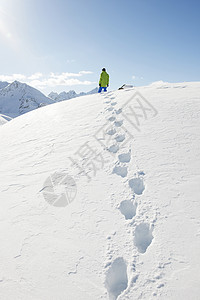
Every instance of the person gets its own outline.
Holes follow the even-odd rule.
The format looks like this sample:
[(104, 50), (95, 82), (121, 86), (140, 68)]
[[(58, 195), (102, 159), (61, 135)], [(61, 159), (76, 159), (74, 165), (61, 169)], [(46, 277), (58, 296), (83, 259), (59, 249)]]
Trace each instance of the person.
[(105, 67), (104, 69), (103, 67), (102, 72), (100, 76), (99, 84), (99, 88), (98, 93), (102, 93), (101, 92), (103, 88), (105, 93), (107, 90), (108, 85), (109, 87), (109, 74), (107, 73)]

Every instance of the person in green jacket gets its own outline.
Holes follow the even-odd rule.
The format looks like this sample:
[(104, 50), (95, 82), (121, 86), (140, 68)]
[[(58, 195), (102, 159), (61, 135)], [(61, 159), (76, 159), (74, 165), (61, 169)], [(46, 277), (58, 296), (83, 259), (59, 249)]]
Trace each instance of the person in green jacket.
[(99, 88), (98, 93), (102, 93), (101, 92), (103, 88), (105, 93), (107, 90), (108, 85), (109, 87), (109, 74), (107, 73), (105, 67), (104, 69), (103, 67), (102, 72), (100, 76), (99, 84)]

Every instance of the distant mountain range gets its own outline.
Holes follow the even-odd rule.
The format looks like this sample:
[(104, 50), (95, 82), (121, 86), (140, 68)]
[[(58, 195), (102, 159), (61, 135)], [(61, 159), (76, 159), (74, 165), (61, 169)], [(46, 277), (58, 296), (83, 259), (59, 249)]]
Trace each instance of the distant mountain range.
[(98, 92), (98, 88), (96, 88), (86, 93), (82, 92), (78, 94), (73, 90), (71, 90), (68, 92), (62, 92), (59, 94), (55, 92), (52, 92), (47, 96), (57, 102), (65, 100), (67, 100), (77, 97), (87, 95), (94, 94)]
[(48, 97), (46, 96), (38, 90), (24, 83), (17, 81), (11, 83), (5, 82), (0, 82), (0, 114), (13, 118), (40, 107), (51, 104), (57, 102), (71, 99), (77, 97), (85, 95), (94, 94), (98, 92), (97, 88), (94, 89), (87, 93), (81, 93), (77, 94), (76, 92), (72, 90), (68, 92), (62, 92), (59, 94), (54, 92), (50, 93)]

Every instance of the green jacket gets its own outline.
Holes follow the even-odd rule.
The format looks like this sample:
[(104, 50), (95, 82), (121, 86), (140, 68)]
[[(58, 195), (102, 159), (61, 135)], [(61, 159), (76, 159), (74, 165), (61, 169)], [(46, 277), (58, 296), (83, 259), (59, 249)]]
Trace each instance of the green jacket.
[(102, 71), (101, 75), (100, 76), (99, 85), (102, 87), (107, 87), (109, 83), (109, 76), (107, 72), (106, 71)]

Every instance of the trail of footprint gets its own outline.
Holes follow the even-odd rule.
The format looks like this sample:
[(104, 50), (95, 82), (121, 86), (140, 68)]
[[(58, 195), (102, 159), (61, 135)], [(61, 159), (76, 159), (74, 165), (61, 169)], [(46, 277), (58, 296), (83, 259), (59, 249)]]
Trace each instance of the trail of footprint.
[(140, 195), (142, 194), (145, 188), (145, 187), (144, 183), (143, 178), (139, 177), (136, 177), (130, 180), (129, 181), (129, 185), (131, 189), (132, 189), (135, 194)]
[(153, 238), (152, 231), (150, 228), (149, 224), (145, 223), (138, 224), (135, 230), (134, 244), (137, 248), (140, 253), (145, 253), (147, 249), (151, 243)]
[[(126, 263), (122, 257), (119, 257), (111, 264), (107, 273), (105, 285), (108, 291), (110, 300), (114, 300), (126, 289), (128, 284), (127, 271)], [(148, 223), (140, 223), (135, 229), (134, 244), (137, 248), (140, 253), (145, 253), (147, 250), (153, 239), (152, 231)], [(136, 214), (137, 207), (137, 203), (134, 203), (130, 200), (123, 200), (120, 204), (119, 209), (122, 214), (126, 220), (131, 220)], [(144, 172), (141, 171), (136, 174), (135, 178), (129, 179), (129, 185), (135, 194), (140, 195), (142, 194), (145, 188), (143, 178)], [(116, 165), (113, 170), (113, 173), (122, 177), (127, 177), (127, 167), (125, 166)], [(123, 153), (118, 155), (119, 163), (129, 163), (131, 159), (131, 153), (130, 151), (127, 153)], [(118, 103), (109, 101), (115, 99), (110, 97), (110, 100), (106, 101), (106, 103), (110, 103), (110, 107), (105, 110), (113, 112), (117, 115), (121, 113), (123, 109), (113, 110), (113, 108)], [(111, 122), (114, 122), (114, 126), (118, 127), (122, 126), (124, 120), (117, 121), (115, 116), (112, 116), (107, 119)], [(107, 150), (115, 154), (119, 149), (118, 143), (109, 147)], [(117, 135), (115, 138), (116, 142), (122, 142), (125, 138), (125, 134), (121, 135)], [(116, 130), (113, 128), (106, 133), (113, 136), (116, 132)]]
[(115, 166), (113, 170), (113, 174), (114, 173), (124, 178), (125, 177), (127, 176), (128, 170), (127, 172), (127, 167), (121, 166)]
[(119, 295), (127, 288), (128, 284), (127, 267), (126, 263), (123, 258), (124, 257), (119, 257), (115, 259), (108, 270), (108, 271), (106, 275), (105, 286), (109, 294), (109, 299), (112, 300), (116, 300)]
[(120, 212), (124, 215), (126, 220), (131, 219), (136, 215), (137, 204), (132, 202), (131, 200), (125, 200), (121, 202), (119, 208)]

